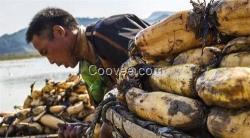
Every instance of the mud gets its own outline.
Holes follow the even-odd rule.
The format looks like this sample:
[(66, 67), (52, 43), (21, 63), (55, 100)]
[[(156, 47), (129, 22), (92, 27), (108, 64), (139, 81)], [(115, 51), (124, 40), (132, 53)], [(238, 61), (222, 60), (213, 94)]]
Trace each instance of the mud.
[(184, 114), (184, 115), (188, 115), (189, 116), (192, 112), (196, 112), (195, 111), (190, 105), (185, 102), (176, 100), (172, 101), (170, 103), (170, 108), (168, 110), (168, 114), (172, 116), (176, 115), (179, 111), (180, 112)]

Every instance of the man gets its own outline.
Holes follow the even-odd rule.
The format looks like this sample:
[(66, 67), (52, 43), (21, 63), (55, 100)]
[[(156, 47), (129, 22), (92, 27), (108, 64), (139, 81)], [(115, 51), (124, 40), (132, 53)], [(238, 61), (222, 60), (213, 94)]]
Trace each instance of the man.
[[(90, 64), (105, 68), (118, 68), (128, 57), (128, 44), (139, 31), (148, 26), (148, 23), (131, 14), (118, 15), (103, 19), (94, 24), (87, 27), (80, 26), (72, 15), (62, 9), (54, 8), (46, 8), (36, 14), (30, 23), (26, 35), (26, 39), (28, 43), (32, 43), (42, 56), (46, 56), (51, 64), (63, 65), (66, 67), (75, 67), (80, 61), (88, 61), (83, 63), (85, 67), (80, 67), (83, 78), (86, 82), (90, 91), (90, 93), (96, 103), (100, 102), (104, 93), (107, 81), (100, 76), (92, 77), (89, 73), (89, 69), (86, 69), (86, 66), (90, 68)], [(114, 75), (111, 80), (114, 82)]]
[(99, 21), (96, 23), (87, 27), (80, 26), (72, 15), (65, 11), (61, 9), (55, 8), (46, 8), (37, 13), (32, 20), (29, 26), (26, 34), (26, 38), (27, 42), (32, 42), (34, 46), (39, 52), (42, 56), (46, 56), (51, 64), (56, 63), (58, 66), (63, 65), (66, 67), (75, 67), (79, 61), (87, 61), (91, 64), (97, 65), (97, 67), (110, 68), (112, 67), (117, 68), (128, 58), (128, 44), (139, 31), (148, 26), (148, 24), (134, 15), (128, 14), (112, 16)]

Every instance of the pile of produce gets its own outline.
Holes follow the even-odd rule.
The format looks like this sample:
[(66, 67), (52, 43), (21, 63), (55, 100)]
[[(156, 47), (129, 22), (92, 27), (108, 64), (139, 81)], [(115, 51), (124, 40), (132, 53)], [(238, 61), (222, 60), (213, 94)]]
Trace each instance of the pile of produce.
[[(184, 11), (176, 13), (169, 17), (145, 29), (138, 33), (135, 39), (135, 44), (133, 49), (136, 54), (131, 53), (132, 57), (120, 67), (128, 72), (120, 72), (119, 78), (120, 88), (120, 97), (121, 101), (125, 101), (130, 111), (134, 113), (142, 119), (154, 122), (163, 126), (169, 126), (184, 131), (193, 136), (191, 132), (195, 132), (201, 133), (202, 129), (208, 130), (213, 137), (236, 137), (247, 138), (250, 134), (250, 113), (250, 76), (250, 32), (249, 28), (250, 22), (250, 13), (249, 15), (250, 3), (248, 0), (221, 0), (204, 5), (204, 3), (193, 3), (194, 11)], [(131, 75), (128, 69), (134, 67), (138, 72)], [(153, 73), (146, 75), (147, 69)], [(144, 70), (143, 75), (140, 74), (140, 69)], [(143, 66), (141, 61), (145, 61)]]
[(93, 118), (95, 108), (92, 103), (90, 98), (85, 84), (78, 75), (69, 75), (66, 81), (58, 82), (54, 82), (50, 80), (46, 80), (45, 85), (41, 90), (36, 90), (33, 83), (31, 86), (31, 94), (27, 96), (23, 104), (23, 106), (17, 107), (16, 112), (10, 113), (1, 113), (0, 132), (0, 136), (26, 136), (42, 134), (57, 134), (60, 125), (64, 128), (64, 124), (79, 123), (86, 128), (82, 127), (77, 131), (83, 131), (87, 129)]

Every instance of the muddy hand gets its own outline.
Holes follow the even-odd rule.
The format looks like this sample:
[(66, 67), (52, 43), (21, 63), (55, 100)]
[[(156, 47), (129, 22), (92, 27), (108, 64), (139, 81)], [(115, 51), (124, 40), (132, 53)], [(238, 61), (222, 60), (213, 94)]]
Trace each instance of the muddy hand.
[(85, 127), (81, 125), (67, 124), (63, 124), (59, 126), (58, 135), (59, 138), (79, 138), (83, 137), (83, 134), (84, 130), (87, 130), (83, 128)]

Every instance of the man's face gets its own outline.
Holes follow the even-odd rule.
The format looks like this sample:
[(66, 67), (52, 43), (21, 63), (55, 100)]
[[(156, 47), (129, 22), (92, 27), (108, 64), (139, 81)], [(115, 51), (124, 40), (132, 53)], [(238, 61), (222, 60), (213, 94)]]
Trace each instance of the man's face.
[(78, 62), (72, 55), (72, 50), (74, 46), (74, 37), (68, 32), (60, 33), (62, 32), (53, 32), (54, 37), (52, 38), (54, 39), (49, 39), (48, 36), (44, 35), (34, 35), (32, 39), (32, 42), (34, 46), (39, 52), (42, 56), (46, 56), (51, 64), (56, 63), (58, 66), (63, 65), (66, 67), (72, 67), (72, 68), (76, 66)]

